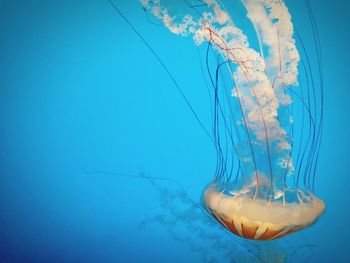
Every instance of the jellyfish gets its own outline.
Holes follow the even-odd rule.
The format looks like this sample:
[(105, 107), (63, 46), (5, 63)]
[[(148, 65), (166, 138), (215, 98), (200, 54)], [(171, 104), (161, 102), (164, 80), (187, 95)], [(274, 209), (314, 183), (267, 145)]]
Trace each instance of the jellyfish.
[(322, 139), (323, 105), (322, 69), (316, 23), (313, 18), (310, 3), (305, 0), (307, 12), (310, 17), (312, 31), (314, 35), (318, 75), (314, 71), (307, 48), (292, 22), (291, 14), (283, 0), (245, 0), (237, 1), (233, 4), (242, 6), (254, 30), (258, 48), (249, 45), (251, 38), (236, 24), (234, 12), (221, 1), (212, 0), (184, 1), (188, 11), (183, 17), (171, 12), (173, 6), (169, 1), (157, 0), (141, 0), (141, 5), (175, 35), (191, 36), (196, 46), (204, 46), (204, 66), (212, 103), (212, 120), (210, 130), (201, 124), (214, 146), (217, 158), (214, 178), (203, 192), (202, 198), (205, 209), (220, 224), (229, 231), (244, 238), (258, 240), (270, 240), (280, 238), (303, 229), (315, 223), (325, 210), (325, 203), (315, 195), (314, 189), (319, 148)]

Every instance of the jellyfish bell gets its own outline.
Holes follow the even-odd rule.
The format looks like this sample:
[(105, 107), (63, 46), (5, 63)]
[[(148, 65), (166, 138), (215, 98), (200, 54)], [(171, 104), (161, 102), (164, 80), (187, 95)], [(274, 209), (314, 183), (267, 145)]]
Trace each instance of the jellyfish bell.
[(303, 229), (313, 224), (323, 212), (325, 208), (324, 202), (311, 193), (308, 194), (301, 190), (291, 189), (284, 189), (284, 192), (276, 193), (273, 198), (265, 199), (259, 196), (255, 198), (255, 194), (256, 188), (245, 188), (240, 191), (230, 192), (220, 191), (220, 187), (215, 184), (211, 184), (205, 190), (203, 196), (204, 205), (208, 212), (223, 226), (232, 233), (245, 238), (257, 240), (270, 240), (280, 238)]

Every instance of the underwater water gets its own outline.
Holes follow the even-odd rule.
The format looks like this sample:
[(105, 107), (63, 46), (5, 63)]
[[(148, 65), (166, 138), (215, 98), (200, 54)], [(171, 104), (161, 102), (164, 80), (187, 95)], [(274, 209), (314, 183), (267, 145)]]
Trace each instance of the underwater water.
[[(349, 39), (347, 10), (350, 5), (341, 1), (311, 1), (321, 40), (324, 76), (324, 130), (315, 184), (315, 193), (326, 202), (326, 213), (311, 227), (275, 241), (254, 241), (242, 239), (227, 232), (200, 207), (203, 190), (213, 178), (216, 162), (216, 154), (210, 142), (160, 63), (108, 1), (30, 1), (2, 0), (0, 4), (0, 109), (0, 262), (350, 262), (348, 247), (350, 208), (347, 197), (349, 180), (348, 158), (350, 123), (348, 102), (350, 98), (347, 82), (350, 59), (347, 49)], [(198, 49), (190, 38), (179, 37), (171, 33), (158, 21), (144, 10), (138, 1), (115, 1), (117, 6), (167, 66), (204, 123), (210, 123), (210, 99), (206, 91)], [(295, 1), (287, 1), (287, 5), (305, 43), (312, 45), (313, 39), (304, 5)], [(315, 54), (310, 52), (310, 60), (315, 60)]]

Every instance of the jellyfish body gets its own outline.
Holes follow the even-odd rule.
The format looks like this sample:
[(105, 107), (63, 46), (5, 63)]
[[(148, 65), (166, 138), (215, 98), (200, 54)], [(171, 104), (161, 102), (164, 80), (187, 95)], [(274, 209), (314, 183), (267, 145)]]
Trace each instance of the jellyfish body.
[(305, 228), (313, 224), (318, 217), (323, 213), (325, 206), (324, 202), (313, 195), (307, 196), (301, 192), (297, 193), (303, 197), (304, 201), (298, 202), (285, 202), (281, 200), (268, 201), (263, 199), (259, 199), (255, 200), (245, 194), (239, 195), (227, 195), (217, 190), (214, 184), (205, 190), (204, 195), (204, 199), (205, 205), (208, 211), (220, 224), (233, 233), (245, 238), (259, 240), (270, 240), (282, 237)]
[[(160, 1), (141, 0), (144, 9), (148, 10), (164, 24), (172, 33), (180, 35), (192, 35), (196, 45), (206, 44), (205, 65), (211, 89), (213, 118), (211, 138), (217, 154), (217, 162), (214, 179), (205, 190), (203, 196), (203, 204), (207, 210), (220, 224), (233, 233), (245, 238), (261, 240), (276, 239), (300, 230), (313, 224), (325, 209), (325, 203), (314, 195), (315, 176), (322, 131), (323, 115), (323, 93), (321, 81), (318, 89), (309, 57), (301, 38), (299, 38), (305, 61), (298, 52), (291, 16), (285, 3), (279, 0), (248, 0), (236, 1), (246, 9), (248, 18), (254, 27), (259, 44), (259, 51), (249, 46), (248, 36), (234, 23), (233, 14), (229, 14), (222, 1), (202, 0), (200, 6), (185, 0), (189, 13), (179, 21)], [(306, 0), (315, 39), (317, 56), (320, 57), (318, 46), (317, 32), (310, 5)]]

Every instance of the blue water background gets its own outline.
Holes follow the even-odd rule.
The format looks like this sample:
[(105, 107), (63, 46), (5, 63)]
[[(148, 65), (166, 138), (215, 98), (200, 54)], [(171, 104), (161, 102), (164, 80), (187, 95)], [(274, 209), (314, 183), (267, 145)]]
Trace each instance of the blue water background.
[[(162, 67), (130, 28), (112, 8), (108, 1), (29, 1), (9, 0), (0, 2), (0, 252), (0, 262), (201, 262), (201, 255), (173, 238), (159, 225), (152, 231), (139, 231), (140, 222), (157, 214), (168, 213), (159, 204), (159, 193), (147, 180), (102, 174), (86, 175), (81, 169), (106, 171), (172, 178), (179, 181), (193, 199), (199, 201), (202, 190), (212, 178), (215, 166), (215, 151)], [(316, 246), (309, 262), (350, 262), (349, 239), (350, 206), (349, 201), (349, 141), (350, 127), (349, 108), (350, 94), (348, 82), (350, 65), (349, 46), (350, 36), (348, 28), (350, 4), (339, 0), (312, 1), (321, 39), (325, 80), (325, 113), (324, 132), (316, 183), (316, 192), (327, 204), (326, 212), (316, 225), (298, 234), (286, 238), (295, 244), (307, 242)], [(149, 23), (138, 1), (116, 1), (122, 11), (163, 59), (204, 121), (208, 123), (208, 97), (205, 90), (198, 59), (197, 49), (191, 39), (175, 36), (166, 29)], [(287, 1), (295, 22), (303, 30), (310, 25), (303, 6), (297, 1)], [(300, 262), (306, 262), (310, 251), (299, 251)], [(312, 43), (311, 35), (306, 28), (303, 37), (307, 43)], [(196, 236), (188, 231), (188, 236), (196, 240)]]

